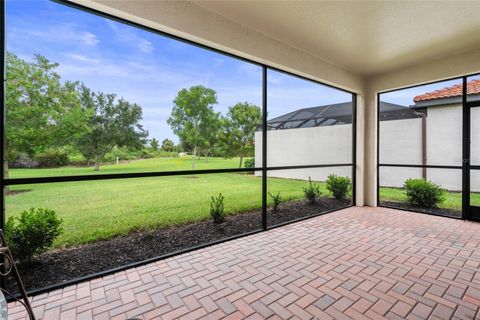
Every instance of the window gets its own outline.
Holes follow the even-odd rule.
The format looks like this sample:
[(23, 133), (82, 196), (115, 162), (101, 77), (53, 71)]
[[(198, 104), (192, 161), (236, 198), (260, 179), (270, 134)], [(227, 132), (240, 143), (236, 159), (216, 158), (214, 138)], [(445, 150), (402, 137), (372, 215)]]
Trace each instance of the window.
[[(393, 207), (462, 218), (462, 198), (463, 182), (462, 178), (463, 104), (463, 78), (427, 84), (379, 94), (379, 138), (378, 160), (379, 164), (379, 204)], [(424, 201), (415, 201), (415, 196), (428, 198)], [(442, 194), (437, 201), (433, 200), (437, 194)]]

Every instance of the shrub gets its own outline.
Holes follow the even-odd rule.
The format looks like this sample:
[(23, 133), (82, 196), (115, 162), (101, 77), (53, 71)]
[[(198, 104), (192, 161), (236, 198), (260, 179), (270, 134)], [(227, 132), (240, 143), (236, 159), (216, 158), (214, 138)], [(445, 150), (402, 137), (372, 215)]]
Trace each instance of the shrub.
[(14, 168), (35, 168), (39, 166), (39, 162), (35, 160), (34, 160), (27, 154), (22, 152), (14, 155), (14, 159), (12, 162), (10, 159), (10, 154), (9, 157), (9, 167)]
[(216, 197), (212, 196), (211, 198), (210, 209), (210, 214), (212, 218), (214, 223), (217, 224), (224, 222), (224, 197), (221, 193)]
[(280, 192), (274, 195), (269, 192), (268, 195), (272, 198), (273, 202), (273, 208), (272, 208), (274, 212), (277, 212), (282, 199), (280, 193)]
[(327, 188), (333, 195), (336, 199), (341, 200), (345, 199), (347, 196), (350, 190), (351, 186), (351, 182), (350, 178), (346, 177), (338, 176), (334, 174), (330, 174), (332, 175), (329, 175), (326, 182)]
[(7, 244), (10, 248), (14, 257), (22, 262), (30, 261), (35, 254), (39, 254), (46, 251), (52, 245), (54, 241), (63, 231), (61, 227), (62, 220), (58, 218), (54, 210), (38, 208), (33, 208), (21, 212), (20, 216), (10, 217), (7, 221), (5, 227), (5, 233)]
[(117, 158), (117, 157), (121, 160), (131, 160), (135, 159), (140, 158), (140, 156), (137, 151), (133, 151), (126, 149), (128, 148), (119, 147), (115, 146), (113, 149), (102, 157), (102, 161), (107, 162), (115, 162)]
[(320, 193), (320, 188), (318, 184), (314, 184), (312, 181), (310, 177), (309, 178), (309, 184), (308, 186), (303, 188), (305, 198), (312, 204), (314, 204), (316, 200), (316, 198), (320, 196), (321, 192)]
[(59, 149), (46, 149), (46, 150), (36, 155), (36, 160), (37, 160), (40, 167), (46, 167), (48, 168), (59, 167), (63, 166), (68, 165), (69, 161), (68, 154), (65, 150)]
[(86, 164), (87, 164), (87, 160), (82, 154), (76, 153), (70, 153), (68, 157), (69, 161), (69, 165), (78, 166), (82, 166)]
[(255, 166), (255, 159), (253, 158), (248, 158), (246, 159), (245, 159), (244, 163), (244, 167), (247, 168), (254, 168)]
[(405, 181), (404, 186), (406, 193), (408, 203), (414, 206), (422, 207), (427, 208), (431, 208), (438, 207), (439, 204), (445, 200), (445, 190), (439, 186), (432, 182), (424, 179), (409, 179)]
[(156, 152), (150, 149), (145, 148), (141, 150), (140, 150), (139, 154), (139, 158), (143, 159), (147, 159), (154, 158), (156, 156)]

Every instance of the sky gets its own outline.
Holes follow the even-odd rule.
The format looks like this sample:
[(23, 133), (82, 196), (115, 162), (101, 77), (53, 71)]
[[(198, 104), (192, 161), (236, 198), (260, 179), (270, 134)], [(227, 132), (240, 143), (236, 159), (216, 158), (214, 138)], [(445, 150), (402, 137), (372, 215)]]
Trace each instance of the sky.
[[(413, 99), (415, 96), (441, 89), (455, 85), (460, 84), (463, 82), (462, 78), (452, 80), (444, 81), (432, 84), (424, 85), (419, 86), (407, 89), (402, 89), (379, 95), (381, 101), (393, 103), (408, 107), (414, 104)], [(473, 76), (468, 78), (467, 77), (467, 81), (480, 78), (479, 76)]]
[[(62, 77), (62, 81), (81, 81), (93, 90), (111, 93), (142, 106), (143, 112), (143, 125), (149, 132), (149, 138), (178, 140), (166, 122), (170, 114), (174, 99), (179, 90), (196, 85), (204, 85), (217, 91), (218, 104), (214, 106), (215, 110), (225, 115), (230, 107), (239, 102), (247, 102), (262, 106), (262, 69), (256, 65), (163, 36), (156, 34), (46, 0), (6, 0), (7, 18), (7, 50), (27, 61), (32, 61), (33, 54), (41, 54), (51, 61), (60, 64), (56, 71)], [(268, 119), (302, 108), (351, 101), (351, 95), (339, 90), (274, 71), (268, 70), (267, 90)]]

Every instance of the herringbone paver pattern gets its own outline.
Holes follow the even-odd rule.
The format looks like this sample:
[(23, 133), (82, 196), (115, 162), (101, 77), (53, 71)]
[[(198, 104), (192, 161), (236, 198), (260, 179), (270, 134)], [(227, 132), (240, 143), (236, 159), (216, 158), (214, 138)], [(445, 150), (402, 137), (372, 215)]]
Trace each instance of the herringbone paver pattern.
[[(197, 319), (201, 318), (216, 319), (288, 319), (292, 318), (309, 319), (426, 319), (480, 319), (480, 224), (389, 209), (361, 207), (347, 209), (262, 233), (195, 251), (141, 267), (33, 297), (36, 314), (42, 319)], [(11, 319), (23, 319), (25, 315), (18, 305), (10, 304)]]

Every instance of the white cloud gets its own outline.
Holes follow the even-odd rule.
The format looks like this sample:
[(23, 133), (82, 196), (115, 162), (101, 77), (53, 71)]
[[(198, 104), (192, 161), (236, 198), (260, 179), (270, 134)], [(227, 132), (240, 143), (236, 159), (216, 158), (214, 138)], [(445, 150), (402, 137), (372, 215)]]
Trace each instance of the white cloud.
[(98, 63), (101, 61), (98, 59), (90, 58), (84, 55), (76, 53), (72, 53), (65, 55), (68, 57), (75, 60), (88, 63)]
[(79, 36), (79, 37), (84, 44), (90, 46), (95, 46), (99, 41), (96, 35), (92, 33), (88, 32), (82, 32)]
[(153, 52), (155, 48), (153, 43), (138, 35), (133, 32), (126, 27), (120, 28), (118, 27), (118, 23), (110, 20), (105, 20), (107, 25), (113, 32), (115, 36), (116, 40), (127, 44), (131, 46), (135, 46), (140, 52), (145, 53), (149, 53)]
[(155, 84), (171, 85), (195, 83), (204, 83), (207, 77), (204, 73), (195, 71), (194, 69), (182, 70), (183, 72), (166, 67), (147, 63), (141, 63), (134, 61), (129, 61), (123, 60), (117, 61), (92, 54), (92, 56), (76, 52), (65, 54), (63, 59), (59, 62), (58, 72), (70, 79), (82, 80), (85, 76), (106, 77), (116, 78), (115, 80), (123, 79), (121, 80), (127, 82), (137, 81), (141, 83), (149, 82)]
[(33, 39), (38, 42), (40, 41), (44, 43), (66, 43), (81, 44), (89, 46), (96, 46), (100, 41), (96, 35), (87, 31), (81, 31), (79, 26), (74, 24), (58, 23), (42, 29), (25, 27), (21, 28), (17, 27), (13, 27), (9, 28), (8, 33), (9, 37), (17, 40), (18, 41), (25, 41), (29, 42)]
[(151, 53), (154, 49), (154, 48), (153, 44), (149, 41), (144, 39), (139, 39), (138, 46), (141, 52), (147, 53)]

